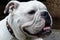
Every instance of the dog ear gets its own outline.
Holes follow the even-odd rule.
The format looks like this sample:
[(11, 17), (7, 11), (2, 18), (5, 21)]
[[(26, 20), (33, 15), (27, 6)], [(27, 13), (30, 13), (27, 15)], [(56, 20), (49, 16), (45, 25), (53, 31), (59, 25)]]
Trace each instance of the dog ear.
[(10, 1), (6, 6), (4, 12), (4, 13), (11, 12), (15, 9), (17, 9), (18, 5), (19, 7), (20, 2), (16, 1)]

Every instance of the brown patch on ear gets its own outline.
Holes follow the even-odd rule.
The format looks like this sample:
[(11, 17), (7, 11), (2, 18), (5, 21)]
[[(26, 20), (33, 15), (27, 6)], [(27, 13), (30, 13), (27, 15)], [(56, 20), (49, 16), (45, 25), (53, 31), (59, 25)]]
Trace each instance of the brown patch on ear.
[(14, 3), (10, 3), (12, 4), (9, 4), (9, 9), (13, 10), (14, 6)]

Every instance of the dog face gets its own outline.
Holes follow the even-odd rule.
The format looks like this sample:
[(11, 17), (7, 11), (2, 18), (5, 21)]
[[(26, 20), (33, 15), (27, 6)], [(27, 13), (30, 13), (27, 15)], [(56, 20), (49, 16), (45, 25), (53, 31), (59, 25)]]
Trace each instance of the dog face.
[[(34, 1), (24, 2), (12, 1), (8, 3), (4, 12), (5, 13), (6, 13), (7, 9), (10, 14), (11, 14), (11, 18), (13, 19), (9, 19), (14, 21), (12, 22), (16, 27), (20, 28), (21, 31), (26, 35), (31, 36), (35, 36), (48, 35), (51, 33), (52, 20), (51, 16), (47, 10), (46, 6), (42, 3), (37, 1)], [(17, 30), (18, 30), (18, 29), (17, 28)]]

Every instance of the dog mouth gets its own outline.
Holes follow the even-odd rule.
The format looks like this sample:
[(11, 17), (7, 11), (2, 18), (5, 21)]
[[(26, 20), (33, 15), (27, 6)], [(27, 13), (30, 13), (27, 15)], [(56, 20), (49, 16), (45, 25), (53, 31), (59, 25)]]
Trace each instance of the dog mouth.
[[(25, 26), (25, 27), (23, 27), (23, 31), (24, 31), (24, 33), (28, 34), (28, 35), (30, 35), (30, 36), (44, 37), (50, 35), (52, 31), (51, 31), (51, 25), (50, 25), (50, 22), (47, 22), (47, 21), (46, 22), (43, 22), (42, 20), (41, 24), (40, 24), (41, 26), (38, 25), (39, 27), (35, 27), (37, 25), (35, 24), (35, 26), (34, 27), (32, 26), (30, 27), (28, 26), (28, 27)], [(34, 30), (34, 28), (36, 29)], [(42, 24), (42, 25), (41, 25)], [(32, 27), (32, 28), (31, 27)]]
[[(24, 34), (25, 33), (31, 36), (44, 37), (47, 36), (51, 34), (51, 26), (50, 26), (50, 22), (45, 21), (45, 22), (41, 21), (41, 24), (38, 24), (38, 26), (37, 27), (35, 27), (37, 25), (35, 24), (35, 26), (33, 27), (32, 25), (30, 28), (29, 26), (27, 27), (27, 26), (23, 27)], [(39, 25), (41, 25), (39, 26)], [(34, 28), (36, 28), (34, 29)]]
[[(50, 35), (51, 31), (51, 27), (49, 26), (45, 26), (47, 27), (43, 27), (42, 30), (41, 30), (38, 32), (33, 34), (29, 32), (29, 31), (24, 28), (23, 27), (23, 31), (27, 33), (29, 35), (33, 36), (42, 37)], [(37, 31), (38, 31), (38, 30), (37, 29)]]

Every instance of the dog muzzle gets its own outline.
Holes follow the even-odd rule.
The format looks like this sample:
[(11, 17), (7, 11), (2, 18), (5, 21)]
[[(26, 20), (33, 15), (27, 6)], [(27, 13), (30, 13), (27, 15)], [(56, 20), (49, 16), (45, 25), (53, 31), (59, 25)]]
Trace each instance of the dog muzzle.
[[(51, 21), (52, 23), (51, 16), (47, 13), (49, 12), (43, 11), (45, 12), (41, 12), (41, 14), (36, 14), (36, 16), (34, 16), (34, 19), (32, 21), (25, 23), (22, 27), (24, 33), (31, 36), (36, 36), (41, 37), (42, 35), (46, 36), (44, 35), (49, 35), (51, 32)], [(39, 15), (41, 16), (38, 16)]]

